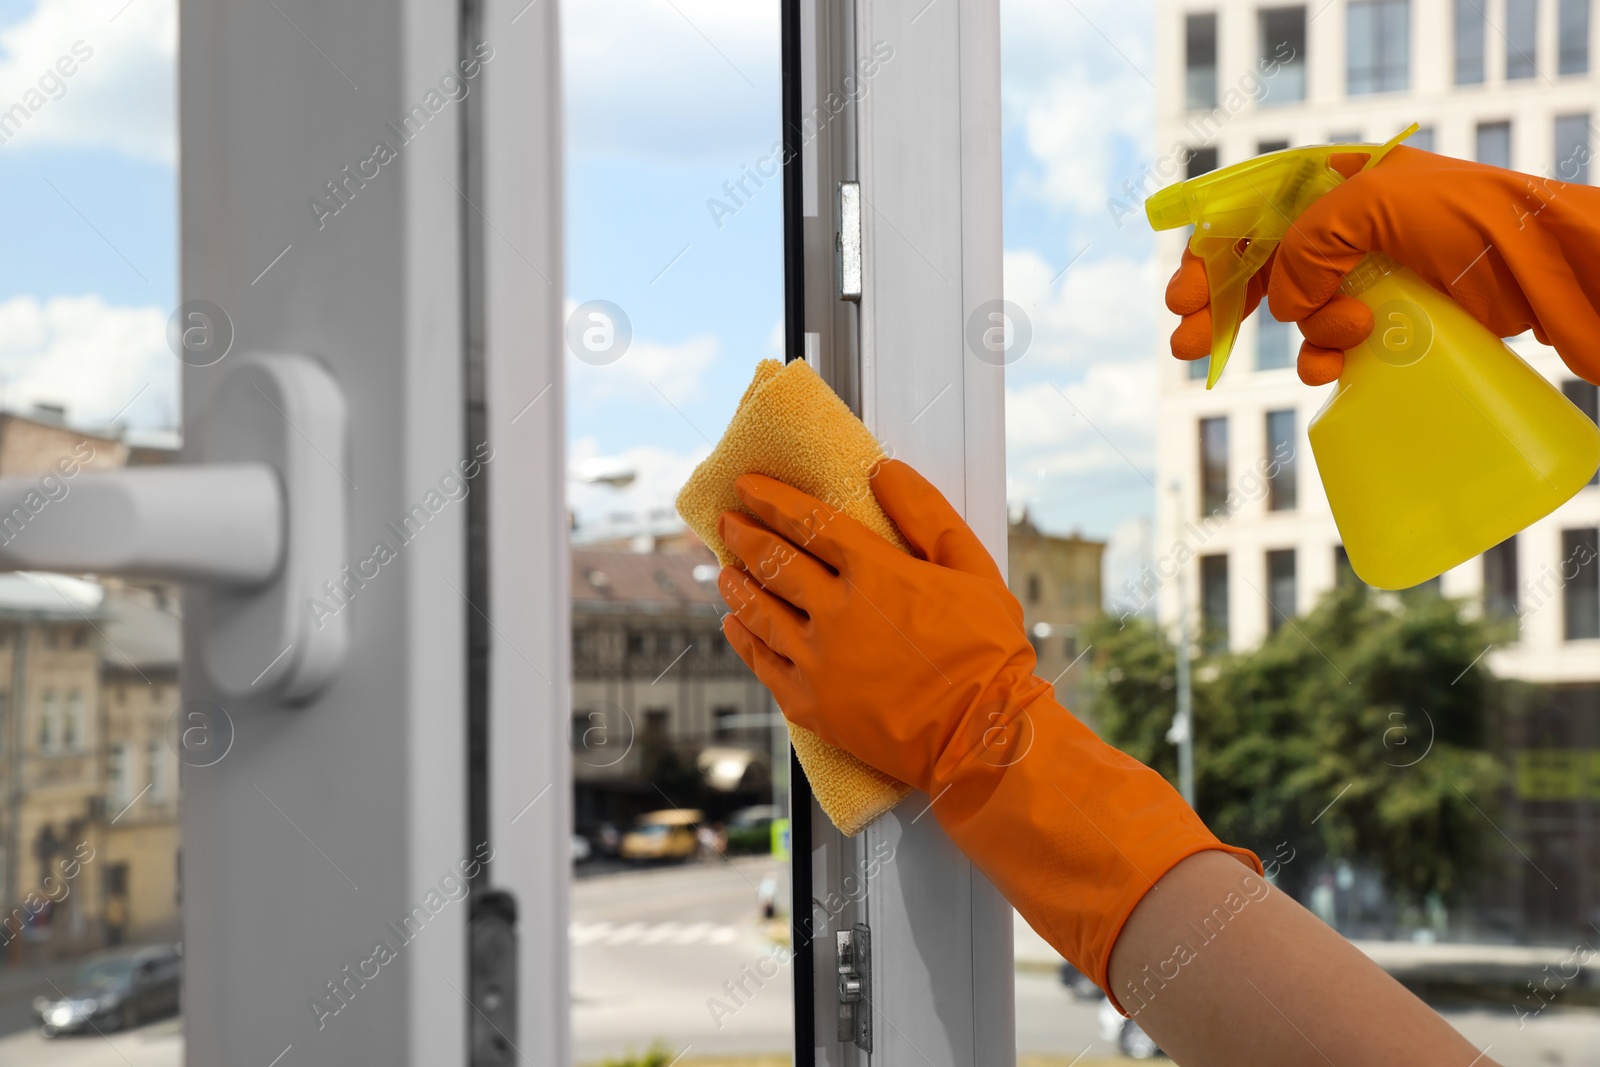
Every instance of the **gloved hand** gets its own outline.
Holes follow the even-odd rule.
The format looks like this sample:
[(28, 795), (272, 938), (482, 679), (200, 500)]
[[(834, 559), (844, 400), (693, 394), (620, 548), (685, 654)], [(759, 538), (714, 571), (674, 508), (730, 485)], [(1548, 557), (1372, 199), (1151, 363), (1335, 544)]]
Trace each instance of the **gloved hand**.
[[(1333, 157), (1336, 167), (1351, 177), (1303, 212), (1250, 285), (1251, 309), (1265, 293), (1275, 318), (1298, 322), (1305, 339), (1298, 361), (1299, 376), (1309, 385), (1325, 384), (1341, 374), (1344, 351), (1366, 339), (1372, 328), (1371, 312), (1362, 302), (1335, 292), (1342, 279), (1370, 251), (1384, 251), (1450, 297), (1501, 338), (1528, 331), (1555, 348), (1574, 373), (1595, 383), (1600, 377), (1600, 190), (1443, 156), (1400, 145), (1369, 170), (1357, 172), (1367, 157), (1359, 151)], [(1172, 336), (1172, 353), (1180, 359), (1199, 359), (1209, 353), (1211, 328), (1203, 264), (1187, 250), (1167, 290), (1167, 307), (1185, 317)]]
[(1124, 922), (1147, 890), (1181, 859), (1206, 849), (1225, 849), (1260, 870), (1253, 854), (1221, 845), (1162, 777), (1101, 741), (1054, 700), (1050, 684), (1034, 676), (1035, 655), (1022, 626), (1022, 612), (989, 554), (941, 494), (905, 463), (886, 460), (872, 477), (873, 492), (918, 556), (908, 556), (836, 509), (771, 478), (745, 474), (735, 484), (741, 499), (762, 521), (729, 511), (721, 517), (720, 534), (747, 569), (724, 568), (719, 587), (733, 610), (722, 621), (730, 644), (772, 692), (787, 717), (880, 770), (925, 791), (944, 829), (1041, 935), (1105, 989), (1111, 949)]

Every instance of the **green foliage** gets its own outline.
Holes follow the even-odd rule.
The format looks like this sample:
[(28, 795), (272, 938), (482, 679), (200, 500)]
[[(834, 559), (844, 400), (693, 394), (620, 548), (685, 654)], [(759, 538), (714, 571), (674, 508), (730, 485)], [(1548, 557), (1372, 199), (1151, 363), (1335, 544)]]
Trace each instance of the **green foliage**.
[[(1505, 636), (1494, 624), (1464, 617), (1457, 603), (1426, 595), (1380, 599), (1357, 587), (1332, 590), (1309, 615), (1293, 620), (1251, 653), (1197, 658), (1193, 677), (1197, 810), (1222, 839), (1252, 847), (1262, 858), (1295, 856), (1281, 874), (1291, 893), (1322, 858), (1344, 859), (1374, 868), (1398, 899), (1415, 901), (1432, 891), (1447, 899), (1460, 892), (1498, 846), (1495, 803), (1506, 771), (1490, 750), (1496, 715), (1518, 699), (1512, 686), (1493, 677), (1482, 662), (1485, 649)], [(1148, 622), (1108, 620), (1092, 638), (1100, 653), (1095, 722), (1105, 738), (1175, 781), (1176, 749), (1164, 739), (1175, 709), (1175, 651)]]
[(766, 854), (771, 852), (771, 831), (769, 825), (729, 827), (727, 831), (727, 853), (735, 855)]
[(673, 1059), (669, 1050), (661, 1043), (655, 1042), (643, 1054), (635, 1055), (631, 1052), (620, 1058), (607, 1058), (602, 1061), (601, 1067), (669, 1067)]

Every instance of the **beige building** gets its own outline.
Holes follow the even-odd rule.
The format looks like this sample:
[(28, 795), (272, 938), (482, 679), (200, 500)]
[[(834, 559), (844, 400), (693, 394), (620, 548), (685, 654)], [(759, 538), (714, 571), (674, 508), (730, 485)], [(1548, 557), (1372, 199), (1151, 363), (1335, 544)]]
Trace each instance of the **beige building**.
[[(108, 938), (171, 935), (177, 919), (177, 762), (167, 734), (177, 702), (178, 640), (176, 590), (155, 590), (53, 574), (0, 574), (0, 813), (0, 945), (13, 961), (94, 949)], [(0, 542), (29, 535), (29, 523), (44, 507), (70, 507), (73, 480), (85, 471), (172, 460), (170, 442), (136, 443), (119, 436), (72, 429), (58, 409), (40, 408), (32, 417), (0, 412), (0, 476), (37, 479), (38, 493), (9, 514), (0, 515)]]
[(725, 800), (725, 808), (770, 801), (772, 794), (773, 745), (784, 738), (773, 699), (723, 638), (719, 619), (727, 609), (715, 585), (720, 568), (705, 545), (680, 537), (636, 542), (649, 551), (575, 544), (572, 554), (573, 755), (576, 823), (582, 830), (605, 821), (623, 827), (638, 813), (667, 807), (683, 795), (702, 793)]
[[(99, 851), (100, 798), (103, 788), (98, 709), (99, 648), (94, 626), (99, 619), (104, 593), (96, 584), (56, 575), (0, 574), (0, 723), (0, 786), (7, 800), (0, 814), (0, 855), (6, 906), (0, 929), (8, 959), (50, 941), (53, 951), (92, 943), (97, 936), (98, 909), (95, 861)], [(69, 874), (66, 865), (75, 858), (80, 866)]]
[(1088, 715), (1088, 658), (1080, 630), (1102, 614), (1102, 563), (1106, 542), (1086, 539), (1075, 532), (1066, 536), (1042, 533), (1026, 513), (1008, 525), (1008, 585), (1023, 607), (1025, 624), (1038, 656), (1037, 675), (1054, 683), (1057, 699), (1079, 715)]
[(101, 732), (105, 764), (103, 849), (97, 863), (102, 864), (100, 883), (106, 901), (119, 898), (110, 913), (122, 921), (124, 938), (141, 939), (175, 937), (178, 927), (180, 834), (178, 820), (179, 778), (175, 716), (179, 706), (180, 617), (174, 588), (112, 588), (103, 611), (100, 686)]

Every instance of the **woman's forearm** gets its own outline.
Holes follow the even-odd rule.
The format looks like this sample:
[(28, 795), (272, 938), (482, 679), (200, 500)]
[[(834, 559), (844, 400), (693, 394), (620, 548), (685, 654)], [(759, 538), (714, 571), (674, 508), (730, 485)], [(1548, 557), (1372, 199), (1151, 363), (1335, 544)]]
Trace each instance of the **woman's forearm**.
[(1494, 1061), (1469, 1043), (1440, 1016), (1319, 919), (1228, 854), (1212, 850), (1191, 856), (1171, 869), (1134, 909), (1116, 942), (1110, 958), (1110, 984), (1122, 1006), (1171, 1058), (1185, 1067), (1218, 1067), (1325, 1064), (1341, 1067), (1492, 1067)]

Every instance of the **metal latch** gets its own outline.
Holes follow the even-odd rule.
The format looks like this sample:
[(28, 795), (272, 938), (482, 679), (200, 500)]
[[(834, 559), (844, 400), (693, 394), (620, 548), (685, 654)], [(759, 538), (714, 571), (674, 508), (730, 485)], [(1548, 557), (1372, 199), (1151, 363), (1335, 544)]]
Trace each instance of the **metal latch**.
[(839, 230), (836, 241), (839, 296), (842, 300), (859, 301), (862, 296), (863, 282), (861, 192), (860, 182), (846, 181), (838, 184), (838, 206)]
[(872, 1048), (871, 1021), (871, 947), (870, 932), (866, 924), (856, 923), (851, 930), (836, 931), (836, 951), (838, 978), (838, 1012), (837, 1035), (839, 1041), (853, 1041), (861, 1050), (870, 1052)]
[(469, 924), (469, 965), (470, 1001), (473, 1008), (470, 1019), (471, 1067), (503, 1067), (516, 1063), (517, 1024), (518, 954), (515, 899), (500, 889), (473, 894)]

